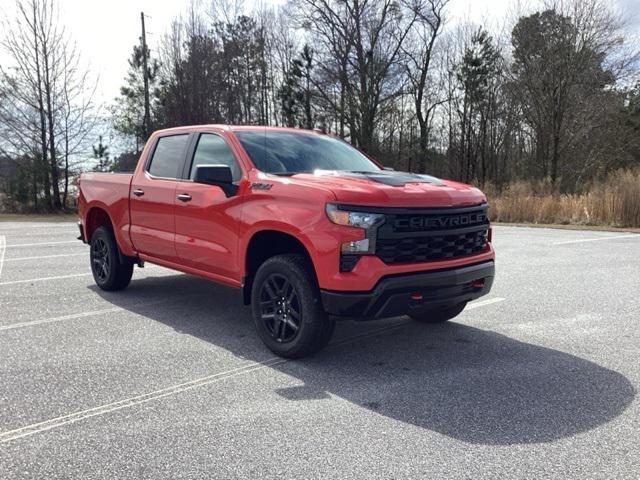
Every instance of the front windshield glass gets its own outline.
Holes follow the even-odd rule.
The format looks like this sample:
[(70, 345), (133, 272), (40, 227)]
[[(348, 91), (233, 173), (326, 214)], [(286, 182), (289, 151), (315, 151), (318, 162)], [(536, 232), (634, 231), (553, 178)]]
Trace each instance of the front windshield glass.
[(236, 131), (235, 133), (256, 167), (263, 172), (278, 174), (311, 173), (317, 170), (334, 170), (368, 172), (375, 172), (380, 171), (379, 167), (356, 149), (341, 140), (328, 136), (301, 132), (247, 131)]

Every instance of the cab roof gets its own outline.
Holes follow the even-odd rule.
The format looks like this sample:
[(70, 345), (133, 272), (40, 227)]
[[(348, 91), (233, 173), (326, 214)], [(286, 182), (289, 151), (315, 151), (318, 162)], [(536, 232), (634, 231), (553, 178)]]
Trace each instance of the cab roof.
[(156, 130), (153, 134), (184, 133), (189, 133), (205, 129), (216, 129), (226, 131), (248, 131), (263, 132), (267, 131), (271, 132), (282, 131), (280, 132), (302, 133), (324, 135), (325, 133), (319, 130), (313, 130), (297, 128), (272, 126), (246, 125), (211, 124), (203, 124), (201, 125), (195, 125), (185, 126)]

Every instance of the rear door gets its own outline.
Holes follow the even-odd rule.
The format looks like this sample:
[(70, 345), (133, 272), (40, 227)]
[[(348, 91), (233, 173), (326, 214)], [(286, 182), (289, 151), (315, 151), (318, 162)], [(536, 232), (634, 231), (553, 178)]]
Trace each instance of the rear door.
[(175, 237), (174, 204), (176, 187), (184, 166), (185, 157), (191, 134), (177, 134), (158, 137), (151, 153), (142, 171), (137, 171), (132, 180), (130, 198), (131, 227), (130, 232), (131, 239), (137, 251), (150, 256), (172, 262), (177, 262), (178, 258), (175, 247)]
[(232, 149), (221, 134), (209, 132), (200, 132), (195, 136), (183, 175), (184, 180), (178, 183), (175, 198), (175, 243), (177, 252), (182, 264), (213, 274), (221, 280), (231, 280), (234, 284), (240, 281), (240, 269), (238, 263), (238, 224), (241, 208), (241, 194), (227, 197), (221, 187), (193, 182), (197, 165), (227, 165), (232, 169), (234, 184), (242, 178), (243, 172)]

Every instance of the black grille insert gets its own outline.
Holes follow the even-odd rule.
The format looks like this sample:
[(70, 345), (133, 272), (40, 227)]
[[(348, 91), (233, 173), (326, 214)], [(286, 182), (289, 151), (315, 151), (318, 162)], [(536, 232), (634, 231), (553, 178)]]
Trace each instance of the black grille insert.
[(487, 212), (488, 205), (484, 204), (474, 207), (434, 209), (375, 209), (385, 215), (385, 223), (378, 228), (376, 243), (376, 255), (387, 264), (432, 261), (452, 259), (477, 253), (483, 250), (486, 246), (489, 223)]

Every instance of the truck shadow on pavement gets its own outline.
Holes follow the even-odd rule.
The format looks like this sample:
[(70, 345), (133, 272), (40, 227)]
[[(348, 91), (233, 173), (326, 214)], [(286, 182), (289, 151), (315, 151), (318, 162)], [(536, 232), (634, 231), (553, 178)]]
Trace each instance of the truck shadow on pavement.
[[(383, 416), (444, 434), (458, 440), (475, 444), (504, 445), (549, 442), (593, 429), (615, 418), (630, 404), (635, 395), (635, 389), (623, 375), (567, 353), (526, 343), (492, 332), (454, 322), (433, 326), (414, 323), (405, 318), (363, 323), (339, 322), (332, 346), (311, 358), (283, 363), (269, 367), (299, 380), (304, 385), (277, 389), (275, 393), (290, 401), (315, 400), (337, 396)], [(237, 292), (184, 274), (136, 279), (125, 292), (109, 293), (91, 287), (110, 303), (227, 350), (239, 357), (255, 361), (263, 361), (274, 357), (257, 338), (249, 308), (243, 306)]]

